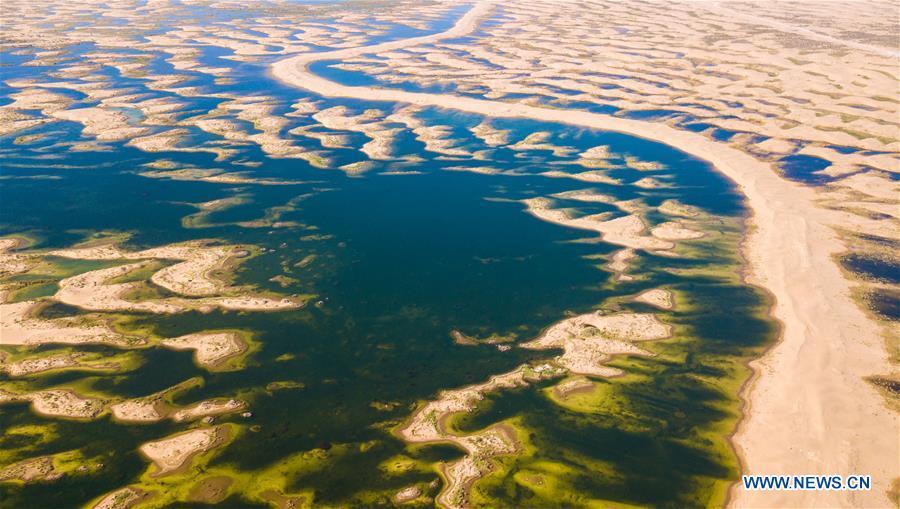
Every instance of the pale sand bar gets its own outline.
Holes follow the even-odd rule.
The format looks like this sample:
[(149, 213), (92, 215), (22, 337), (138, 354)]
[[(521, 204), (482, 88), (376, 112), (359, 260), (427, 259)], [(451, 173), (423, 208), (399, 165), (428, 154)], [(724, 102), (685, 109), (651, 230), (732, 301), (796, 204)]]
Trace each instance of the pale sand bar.
[(188, 463), (194, 455), (207, 451), (215, 447), (220, 440), (222, 435), (225, 431), (220, 427), (200, 428), (144, 444), (138, 449), (142, 454), (155, 464), (156, 470), (152, 475), (156, 477), (166, 475), (179, 469)]

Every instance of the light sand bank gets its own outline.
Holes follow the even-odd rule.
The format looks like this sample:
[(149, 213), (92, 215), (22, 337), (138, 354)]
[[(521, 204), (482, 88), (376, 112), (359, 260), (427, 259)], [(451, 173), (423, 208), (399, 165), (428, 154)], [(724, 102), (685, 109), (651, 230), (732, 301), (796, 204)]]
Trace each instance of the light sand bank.
[(114, 491), (106, 495), (95, 504), (91, 509), (126, 509), (131, 507), (143, 498), (146, 495), (136, 488), (126, 487)]
[(633, 300), (645, 303), (659, 308), (668, 310), (674, 308), (673, 296), (671, 292), (663, 289), (652, 289), (641, 293)]
[(76, 317), (47, 320), (32, 316), (42, 303), (35, 301), (25, 301), (11, 304), (0, 304), (0, 345), (80, 344), (106, 344), (125, 347), (146, 343), (139, 338), (130, 338), (116, 332), (106, 325), (85, 325)]
[[(300, 307), (305, 303), (301, 300), (289, 298), (274, 298), (253, 294), (251, 289), (231, 286), (214, 275), (215, 271), (223, 271), (249, 253), (243, 246), (213, 246), (196, 241), (131, 252), (125, 252), (111, 245), (51, 251), (50, 255), (75, 259), (106, 260), (145, 260), (141, 262), (88, 272), (62, 280), (55, 298), (67, 304), (91, 310), (106, 311), (137, 311), (157, 313), (174, 313), (192, 309), (205, 309), (216, 307), (233, 310), (254, 311), (274, 311)], [(108, 284), (108, 280), (126, 275), (147, 266), (146, 260), (180, 260), (179, 262), (156, 271), (150, 277), (151, 282), (169, 291), (192, 299), (177, 298), (138, 302), (123, 299), (122, 295), (138, 287), (138, 283)]]
[(442, 391), (437, 398), (420, 407), (397, 432), (402, 439), (411, 443), (452, 443), (466, 451), (465, 457), (443, 466), (442, 471), (447, 483), (436, 499), (442, 508), (459, 509), (467, 507), (468, 488), (478, 479), (490, 472), (493, 466), (490, 460), (494, 456), (513, 453), (518, 449), (513, 431), (503, 424), (498, 424), (468, 435), (451, 434), (444, 425), (450, 415), (460, 412), (471, 412), (487, 393), (501, 389), (522, 386), (546, 376), (554, 376), (558, 371), (547, 365), (537, 370), (523, 365), (513, 371), (492, 377), (486, 382), (458, 389)]
[(635, 345), (634, 342), (663, 339), (670, 336), (671, 328), (657, 320), (653, 314), (623, 314), (603, 315), (599, 313), (588, 313), (563, 320), (548, 328), (539, 338), (520, 345), (522, 348), (541, 350), (545, 349), (562, 348), (565, 352), (555, 360), (558, 364), (575, 374), (606, 377), (621, 375), (621, 370), (602, 365), (616, 355), (651, 355), (653, 354)]
[(152, 475), (156, 477), (167, 475), (188, 464), (193, 456), (212, 449), (222, 440), (222, 434), (227, 432), (220, 426), (196, 429), (144, 444), (138, 450), (156, 466), (156, 470)]
[(104, 409), (104, 400), (83, 397), (70, 390), (62, 389), (54, 389), (22, 394), (16, 394), (0, 391), (0, 404), (30, 401), (33, 410), (42, 416), (76, 419), (95, 419)]
[(161, 340), (160, 344), (166, 347), (177, 350), (183, 350), (187, 349), (195, 351), (194, 356), (195, 361), (199, 366), (209, 369), (216, 369), (222, 367), (226, 361), (243, 353), (248, 349), (247, 344), (241, 339), (240, 335), (234, 332), (207, 332), (191, 334), (175, 338)]

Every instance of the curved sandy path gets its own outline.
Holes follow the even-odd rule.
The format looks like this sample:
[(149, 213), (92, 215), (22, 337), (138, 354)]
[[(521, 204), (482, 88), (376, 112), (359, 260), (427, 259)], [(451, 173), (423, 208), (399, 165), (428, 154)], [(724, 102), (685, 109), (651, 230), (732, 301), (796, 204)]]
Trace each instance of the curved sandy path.
[(667, 144), (709, 163), (737, 184), (753, 214), (744, 250), (749, 266), (747, 282), (766, 288), (777, 299), (771, 314), (784, 324), (782, 340), (752, 365), (757, 376), (744, 392), (748, 410), (733, 440), (747, 474), (872, 474), (873, 488), (866, 492), (832, 491), (747, 491), (736, 485), (731, 494), (732, 507), (890, 507), (886, 493), (893, 478), (898, 476), (900, 419), (886, 408), (880, 395), (861, 377), (890, 371), (879, 329), (850, 298), (850, 284), (843, 276), (831, 256), (846, 249), (829, 225), (838, 221), (835, 215), (814, 205), (815, 193), (811, 189), (779, 178), (773, 167), (741, 151), (698, 134), (662, 124), (581, 111), (567, 111), (442, 94), (418, 93), (382, 88), (345, 86), (312, 74), (307, 67), (311, 62), (342, 59), (463, 36), (474, 30), (480, 17), (489, 12), (489, 2), (479, 2), (449, 30), (440, 34), (335, 51), (301, 55), (276, 62), (271, 71), (278, 80), (323, 96), (397, 102), (458, 110), (491, 117), (524, 118), (618, 132)]

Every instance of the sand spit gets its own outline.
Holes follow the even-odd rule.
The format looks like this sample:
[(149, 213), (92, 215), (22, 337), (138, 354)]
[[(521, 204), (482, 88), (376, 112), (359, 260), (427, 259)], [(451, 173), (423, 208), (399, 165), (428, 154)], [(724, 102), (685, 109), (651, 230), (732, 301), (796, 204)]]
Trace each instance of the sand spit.
[(214, 276), (213, 272), (225, 270), (232, 263), (248, 254), (247, 248), (240, 246), (212, 246), (202, 242), (195, 241), (132, 252), (124, 252), (114, 246), (101, 246), (51, 251), (50, 255), (76, 259), (113, 260), (182, 260), (177, 263), (154, 272), (150, 278), (151, 282), (174, 293), (188, 297), (201, 297), (197, 299), (165, 299), (156, 301), (134, 302), (120, 298), (123, 294), (138, 287), (139, 283), (105, 284), (107, 280), (124, 275), (147, 266), (147, 261), (84, 273), (62, 281), (56, 298), (62, 302), (87, 309), (109, 311), (137, 311), (157, 313), (173, 313), (191, 309), (218, 307), (234, 310), (253, 311), (272, 311), (301, 307), (304, 303), (295, 299), (285, 298), (273, 298), (257, 295), (228, 295), (236, 293), (245, 293), (251, 290), (231, 286)]
[(225, 172), (224, 170), (196, 168), (184, 168), (184, 169), (160, 171), (155, 170), (139, 172), (140, 176), (148, 178), (166, 179), (180, 181), (197, 181), (228, 185), (243, 184), (266, 185), (295, 185), (302, 184), (303, 182), (269, 179), (262, 179), (250, 177), (245, 172)]
[(617, 201), (616, 197), (609, 195), (599, 193), (585, 189), (583, 190), (575, 190), (562, 192), (551, 195), (555, 198), (585, 202), (590, 203), (600, 203), (615, 204)]
[(126, 487), (114, 491), (106, 495), (93, 505), (91, 509), (127, 509), (131, 507), (143, 498), (145, 494), (136, 488)]
[(614, 252), (607, 267), (615, 273), (615, 281), (628, 281), (634, 279), (633, 277), (625, 273), (630, 267), (629, 262), (634, 259), (637, 255), (634, 249), (628, 248)]
[(176, 422), (190, 421), (237, 412), (247, 408), (247, 403), (234, 399), (217, 399), (205, 400), (180, 408), (174, 407), (165, 401), (166, 396), (181, 389), (182, 384), (148, 396), (124, 401), (110, 406), (110, 410), (116, 420), (124, 422), (139, 423), (153, 423), (168, 418)]
[(574, 394), (592, 389), (594, 385), (592, 381), (582, 376), (578, 376), (564, 381), (556, 385), (553, 389), (553, 394), (558, 398), (565, 400), (570, 396)]
[(674, 241), (679, 240), (689, 240), (701, 238), (706, 235), (702, 232), (689, 229), (679, 222), (672, 221), (660, 224), (651, 229), (651, 233), (653, 236), (661, 239)]
[(507, 425), (498, 424), (472, 434), (463, 436), (452, 434), (445, 428), (446, 417), (459, 412), (471, 412), (487, 393), (501, 389), (526, 385), (531, 381), (557, 375), (558, 371), (547, 364), (536, 368), (521, 366), (513, 371), (492, 377), (486, 382), (459, 389), (442, 391), (437, 398), (420, 407), (397, 432), (401, 438), (410, 443), (433, 443), (444, 442), (456, 444), (466, 452), (466, 456), (443, 467), (442, 471), (447, 483), (436, 500), (444, 508), (463, 508), (467, 506), (466, 499), (469, 487), (493, 468), (489, 460), (493, 456), (514, 453), (517, 449), (514, 433)]
[(59, 478), (59, 474), (54, 473), (54, 468), (52, 456), (41, 456), (41, 457), (26, 459), (0, 469), (0, 482), (7, 481), (19, 481), (27, 483), (38, 481), (50, 481)]
[(401, 123), (411, 130), (416, 136), (416, 140), (424, 143), (426, 151), (432, 152), (451, 157), (471, 157), (472, 155), (468, 150), (457, 147), (458, 140), (451, 137), (453, 130), (450, 126), (442, 125), (426, 125), (424, 121), (415, 115), (421, 111), (416, 107), (407, 107), (394, 112), (387, 117), (386, 121)]
[(117, 420), (127, 422), (158, 422), (171, 414), (174, 410), (166, 401), (166, 397), (174, 397), (177, 393), (185, 391), (202, 383), (202, 378), (197, 377), (182, 382), (174, 386), (144, 397), (129, 399), (109, 406), (112, 416)]
[(84, 133), (95, 136), (97, 140), (106, 141), (113, 141), (133, 138), (147, 134), (150, 129), (130, 126), (126, 115), (119, 111), (103, 108), (81, 108), (69, 110), (61, 110), (53, 112), (52, 116), (64, 120), (77, 122), (82, 124)]
[(222, 399), (218, 400), (206, 400), (190, 405), (175, 412), (171, 416), (174, 421), (178, 422), (191, 421), (199, 419), (233, 413), (241, 411), (247, 408), (246, 403), (235, 399)]
[(0, 352), (0, 372), (4, 372), (11, 377), (21, 377), (43, 372), (71, 368), (80, 368), (92, 370), (116, 370), (120, 363), (80, 352), (74, 352), (58, 355), (34, 357), (28, 357), (15, 361), (8, 361), (4, 356), (3, 352)]
[(242, 248), (229, 246), (213, 247), (187, 244), (155, 248), (132, 254), (128, 257), (184, 260), (182, 262), (169, 266), (158, 271), (151, 276), (152, 282), (168, 290), (182, 295), (198, 297), (218, 294), (225, 290), (225, 284), (211, 276), (212, 271), (222, 268), (229, 259), (238, 255), (242, 252)]
[(176, 471), (188, 464), (193, 456), (210, 450), (217, 446), (227, 431), (220, 426), (196, 429), (175, 435), (156, 441), (146, 443), (140, 446), (139, 451), (155, 465), (156, 469), (152, 476), (157, 477), (163, 476)]
[(54, 344), (105, 344), (122, 347), (135, 346), (145, 343), (142, 339), (127, 337), (114, 331), (106, 325), (85, 325), (79, 317), (45, 320), (32, 316), (43, 304), (37, 301), (25, 301), (11, 304), (0, 304), (0, 346)]
[(508, 144), (510, 132), (506, 130), (498, 129), (492, 126), (489, 122), (485, 121), (470, 129), (473, 134), (489, 146), (494, 147), (499, 147)]
[(33, 257), (25, 253), (18, 253), (13, 251), (19, 248), (24, 247), (27, 243), (26, 239), (14, 237), (0, 238), (0, 276), (15, 274), (28, 271), (35, 261)]
[(63, 355), (39, 358), (35, 359), (26, 359), (15, 362), (7, 362), (0, 354), (0, 372), (4, 372), (12, 377), (16, 377), (51, 370), (64, 368), (78, 365), (76, 357), (71, 355)]
[(555, 360), (558, 364), (575, 374), (606, 377), (621, 375), (621, 370), (602, 365), (614, 355), (653, 355), (632, 342), (664, 339), (671, 335), (671, 327), (660, 322), (653, 314), (624, 314), (604, 315), (596, 312), (577, 316), (558, 322), (546, 330), (539, 338), (520, 345), (522, 348), (539, 350), (557, 348), (562, 348), (565, 352)]
[(618, 180), (609, 176), (605, 172), (597, 170), (592, 170), (575, 173), (570, 173), (557, 170), (553, 170), (540, 173), (540, 175), (550, 178), (566, 178), (589, 183), (615, 185), (617, 186), (623, 184)]
[(199, 366), (213, 370), (224, 367), (227, 361), (247, 351), (248, 346), (237, 332), (203, 332), (167, 339), (160, 340), (160, 345), (176, 350), (194, 350), (194, 360)]
[[(356, 115), (349, 112), (348, 108), (341, 106), (337, 106), (316, 112), (312, 118), (328, 129), (336, 131), (345, 131), (361, 133), (370, 139), (359, 149), (371, 160), (389, 160), (394, 158), (393, 149), (397, 135), (401, 129), (388, 126), (388, 122), (382, 120), (384, 113), (378, 110), (367, 110), (361, 114)], [(299, 131), (295, 130), (290, 131), (296, 134), (309, 131)]]
[(132, 311), (158, 313), (173, 313), (183, 310), (180, 306), (156, 302), (134, 302), (123, 299), (119, 296), (141, 286), (137, 283), (106, 284), (108, 280), (126, 275), (131, 272), (144, 268), (149, 262), (139, 262), (105, 269), (91, 271), (61, 280), (59, 284), (59, 290), (53, 297), (60, 302), (84, 309), (96, 311)]
[(70, 390), (60, 389), (55, 389), (22, 394), (16, 394), (0, 391), (0, 404), (7, 403), (30, 402), (33, 410), (42, 416), (75, 419), (93, 419), (100, 415), (104, 408), (104, 400), (83, 397)]
[(418, 498), (422, 495), (421, 489), (417, 486), (409, 486), (411, 487), (404, 488), (398, 491), (392, 498), (395, 503), (399, 504), (403, 504), (409, 502)]
[(546, 131), (538, 131), (530, 134), (520, 141), (510, 145), (508, 148), (519, 151), (542, 150), (552, 152), (555, 157), (565, 157), (578, 151), (571, 147), (554, 145), (547, 142), (551, 137), (551, 133)]
[(515, 453), (517, 449), (514, 433), (511, 429), (502, 425), (495, 425), (478, 433), (460, 438), (455, 442), (468, 453), (465, 457), (455, 462), (443, 466), (443, 475), (447, 482), (445, 488), (436, 496), (436, 501), (440, 506), (453, 509), (468, 507), (468, 492), (473, 483), (491, 471), (493, 466), (486, 460), (494, 456)]
[(525, 204), (529, 213), (541, 220), (572, 228), (582, 229), (599, 233), (604, 241), (632, 249), (663, 250), (671, 249), (675, 245), (670, 242), (642, 234), (647, 229), (642, 219), (636, 215), (630, 215), (612, 219), (606, 213), (576, 218), (571, 218), (565, 210), (552, 208), (553, 202), (545, 198), (531, 198), (520, 201)]
[[(814, 190), (780, 178), (773, 165), (700, 133), (677, 129), (665, 123), (624, 118), (585, 111), (562, 110), (459, 96), (340, 85), (310, 73), (306, 67), (317, 60), (338, 60), (469, 35), (491, 6), (481, 1), (445, 33), (364, 47), (301, 55), (276, 62), (271, 69), (275, 77), (287, 83), (326, 96), (397, 102), (459, 110), (491, 117), (525, 118), (619, 132), (664, 143), (708, 162), (738, 185), (753, 213), (750, 231), (744, 250), (749, 265), (748, 282), (770, 290), (776, 301), (771, 314), (784, 325), (782, 341), (752, 365), (757, 375), (745, 394), (750, 409), (734, 438), (746, 474), (799, 473), (850, 475), (866, 471), (876, 482), (869, 492), (825, 491), (746, 491), (735, 488), (731, 501), (734, 506), (889, 506), (886, 494), (897, 471), (896, 459), (900, 454), (900, 444), (891, 430), (900, 430), (900, 417), (886, 410), (881, 396), (863, 378), (892, 371), (885, 354), (879, 327), (851, 300), (851, 287), (832, 258), (847, 249), (830, 226), (840, 220), (817, 206)], [(848, 134), (828, 130), (829, 141), (852, 146), (865, 144)], [(804, 398), (785, 398), (783, 394), (803, 394)], [(823, 132), (809, 128), (802, 135)]]
[(670, 291), (661, 289), (652, 289), (641, 293), (633, 300), (657, 307), (661, 309), (670, 310), (674, 308), (673, 294)]
[(669, 199), (660, 204), (657, 210), (662, 213), (671, 216), (690, 218), (695, 217), (700, 214), (700, 211), (695, 207), (681, 203), (677, 200)]
[(119, 421), (126, 422), (140, 422), (147, 423), (158, 422), (165, 418), (165, 413), (164, 404), (159, 400), (150, 399), (144, 398), (128, 400), (111, 405), (110, 410), (114, 418)]

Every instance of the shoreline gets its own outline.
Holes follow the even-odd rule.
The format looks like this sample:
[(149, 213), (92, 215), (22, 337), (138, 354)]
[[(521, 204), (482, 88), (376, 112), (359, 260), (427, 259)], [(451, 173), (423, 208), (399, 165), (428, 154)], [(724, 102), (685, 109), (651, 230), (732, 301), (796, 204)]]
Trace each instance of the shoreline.
[(448, 31), (432, 35), (334, 51), (299, 55), (273, 63), (270, 72), (277, 81), (327, 97), (344, 97), (377, 102), (395, 102), (463, 111), (496, 118), (523, 118), (617, 132), (668, 145), (707, 163), (734, 183), (744, 197), (748, 212), (741, 254), (747, 263), (742, 280), (773, 295), (770, 317), (781, 324), (780, 336), (760, 357), (747, 363), (752, 372), (740, 389), (742, 415), (730, 440), (744, 474), (871, 474), (875, 485), (870, 492), (742, 491), (736, 482), (728, 492), (727, 502), (732, 507), (889, 505), (887, 494), (894, 476), (900, 447), (891, 437), (900, 420), (886, 408), (882, 397), (863, 377), (891, 371), (880, 328), (851, 298), (851, 285), (832, 258), (847, 248), (831, 225), (841, 222), (837, 214), (817, 206), (815, 190), (781, 178), (772, 165), (731, 146), (663, 124), (580, 111), (559, 110), (490, 100), (371, 87), (342, 86), (309, 72), (308, 65), (319, 60), (337, 60), (465, 35), (474, 30), (480, 18), (490, 10), (490, 2), (478, 2)]

